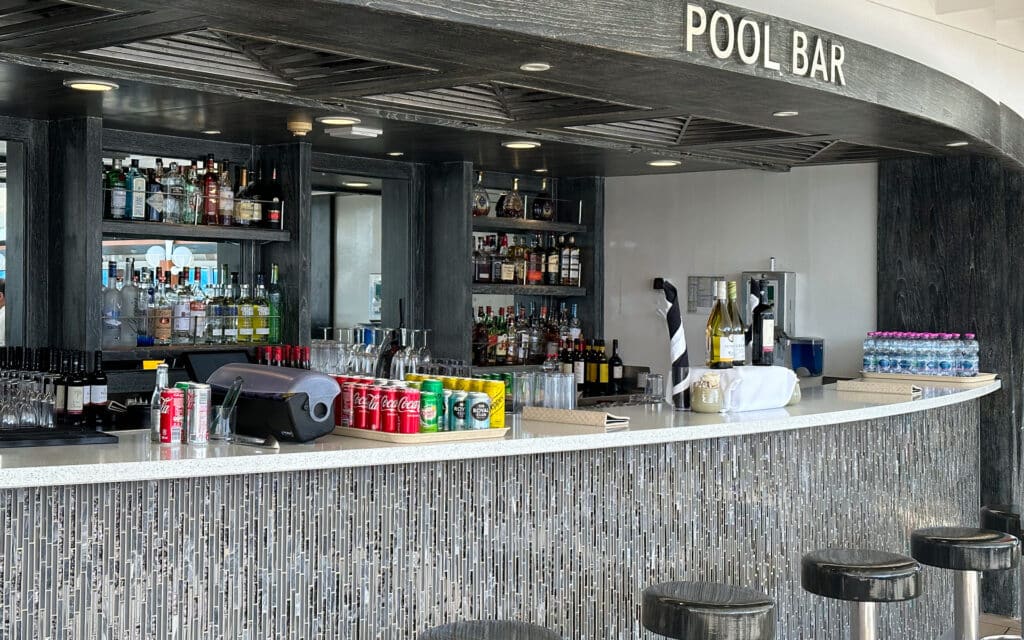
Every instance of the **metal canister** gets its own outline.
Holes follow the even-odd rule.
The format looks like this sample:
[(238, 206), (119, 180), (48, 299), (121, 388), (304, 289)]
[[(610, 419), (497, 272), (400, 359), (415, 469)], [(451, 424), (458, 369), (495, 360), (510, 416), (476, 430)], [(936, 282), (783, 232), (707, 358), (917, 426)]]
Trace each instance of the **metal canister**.
[(353, 426), (353, 408), (355, 383), (348, 379), (341, 384), (341, 392), (339, 396), (340, 411), (336, 413), (337, 426), (349, 427)]
[(398, 429), (400, 433), (407, 434), (414, 434), (419, 432), (420, 420), (420, 409), (421, 395), (419, 390), (409, 388), (402, 390), (400, 394), (398, 407), (399, 423)]
[(505, 425), (505, 386), (504, 382), (494, 380), (485, 382), (484, 387), (484, 392), (490, 397), (490, 426), (494, 428), (503, 428)]
[(438, 431), (439, 407), (440, 400), (439, 394), (426, 391), (420, 391), (420, 404), (419, 411), (420, 415), (419, 430), (422, 433)]
[(469, 392), (456, 390), (450, 394), (448, 413), (449, 419), (449, 431), (456, 431), (468, 429), (467, 414), (467, 400)]
[(177, 387), (161, 389), (160, 430), (160, 440), (162, 444), (177, 444), (182, 442), (182, 435), (184, 430), (185, 408), (185, 391)]
[(467, 423), (469, 429), (478, 430), (488, 429), (492, 426), (491, 421), (491, 402), (488, 394), (480, 392), (469, 392), (466, 402), (468, 407)]
[(194, 445), (204, 445), (208, 443), (209, 437), (211, 394), (211, 386), (204, 383), (190, 383), (186, 392), (186, 443)]
[(451, 416), (449, 411), (450, 401), (453, 391), (447, 388), (443, 390), (440, 402), (441, 415), (439, 417), (439, 430), (444, 431), (451, 431)]
[(399, 422), (398, 407), (402, 389), (396, 387), (391, 386), (383, 388), (381, 399), (381, 429), (383, 432), (394, 433), (398, 432)]

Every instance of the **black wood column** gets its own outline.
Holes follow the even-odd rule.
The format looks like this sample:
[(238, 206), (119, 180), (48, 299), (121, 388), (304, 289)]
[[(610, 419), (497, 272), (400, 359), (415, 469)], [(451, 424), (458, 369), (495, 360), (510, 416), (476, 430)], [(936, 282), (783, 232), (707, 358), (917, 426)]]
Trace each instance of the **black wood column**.
[[(1024, 182), (1024, 174), (983, 156), (939, 159), (887, 161), (879, 165), (878, 258), (878, 330), (899, 330), (977, 332), (981, 347), (980, 362), (982, 371), (999, 373), (1004, 389), (981, 400), (980, 446), (981, 504), (1024, 502), (1021, 404), (1024, 399)], [(1016, 587), (1008, 576), (995, 576), (985, 582), (989, 611), (1010, 615), (1016, 608)]]
[(472, 248), (469, 239), (472, 235), (471, 218), (467, 211), (472, 189), (473, 172), (472, 164), (467, 162), (450, 162), (430, 166), (428, 170), (429, 189), (426, 197), (425, 262), (427, 266), (425, 303), (426, 309), (426, 324), (433, 330), (431, 352), (436, 357), (471, 361), (471, 339), (473, 324), (472, 296), (469, 273), (472, 259)]

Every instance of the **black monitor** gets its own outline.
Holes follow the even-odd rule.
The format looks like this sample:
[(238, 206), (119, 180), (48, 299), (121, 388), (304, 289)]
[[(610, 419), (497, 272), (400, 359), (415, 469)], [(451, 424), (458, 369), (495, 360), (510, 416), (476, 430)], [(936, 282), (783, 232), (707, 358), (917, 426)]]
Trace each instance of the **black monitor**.
[(206, 382), (211, 374), (223, 365), (234, 363), (250, 363), (248, 353), (244, 350), (232, 350), (230, 351), (190, 352), (183, 355), (184, 365), (190, 380), (198, 382)]

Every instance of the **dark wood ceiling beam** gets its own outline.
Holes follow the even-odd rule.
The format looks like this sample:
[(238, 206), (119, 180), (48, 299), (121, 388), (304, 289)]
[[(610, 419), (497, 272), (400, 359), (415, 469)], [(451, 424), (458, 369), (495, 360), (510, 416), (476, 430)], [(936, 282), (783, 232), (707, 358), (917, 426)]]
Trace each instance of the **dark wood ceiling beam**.
[(97, 22), (57, 32), (32, 33), (24, 37), (8, 38), (0, 44), (0, 48), (25, 53), (35, 53), (59, 51), (82, 51), (161, 37), (203, 29), (207, 24), (207, 17), (194, 14), (186, 14), (173, 10), (162, 10), (140, 14), (116, 16)]

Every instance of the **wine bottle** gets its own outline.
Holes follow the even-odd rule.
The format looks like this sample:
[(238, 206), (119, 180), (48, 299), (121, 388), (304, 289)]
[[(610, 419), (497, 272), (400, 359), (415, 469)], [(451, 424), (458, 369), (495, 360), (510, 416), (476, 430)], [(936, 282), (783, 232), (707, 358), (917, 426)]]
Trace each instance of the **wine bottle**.
[(744, 365), (746, 361), (745, 330), (737, 302), (737, 284), (734, 280), (727, 283), (728, 299), (728, 308), (731, 326), (730, 337), (730, 343), (734, 366), (740, 366)]
[(597, 366), (597, 379), (595, 385), (595, 395), (608, 395), (610, 383), (610, 364), (605, 351), (605, 344), (603, 340), (598, 340), (596, 360)]
[(774, 357), (774, 341), (775, 333), (774, 329), (775, 317), (773, 304), (767, 300), (766, 288), (768, 283), (764, 280), (755, 281), (751, 279), (752, 288), (759, 300), (759, 304), (751, 312), (751, 333), (752, 337), (751, 348), (751, 364), (758, 366), (772, 366)]
[(618, 353), (618, 340), (614, 339), (612, 347), (612, 355), (609, 361), (609, 365), (611, 378), (609, 395), (618, 395), (624, 393), (623, 385), (624, 367), (623, 362)]
[(707, 364), (711, 369), (723, 369), (732, 367), (732, 354), (729, 341), (731, 330), (726, 302), (726, 283), (722, 281), (715, 281), (715, 288), (716, 299), (706, 326)]

